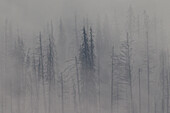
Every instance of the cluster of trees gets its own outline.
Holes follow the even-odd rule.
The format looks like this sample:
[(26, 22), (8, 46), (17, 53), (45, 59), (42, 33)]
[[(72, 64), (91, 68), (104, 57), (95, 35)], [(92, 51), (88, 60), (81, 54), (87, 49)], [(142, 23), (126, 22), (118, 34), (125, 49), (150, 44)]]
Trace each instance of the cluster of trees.
[(67, 31), (61, 19), (57, 33), (60, 34), (57, 36), (52, 22), (50, 23), (45, 31), (38, 34), (31, 45), (32, 47), (26, 45), (26, 43), (18, 31), (16, 37), (10, 29), (10, 24), (6, 22), (5, 34), (1, 40), (1, 53), (3, 53), (1, 57), (1, 92), (0, 96), (1, 110), (2, 113), (19, 113), (23, 112), (38, 113), (100, 113), (104, 112), (115, 113), (140, 113), (144, 112), (151, 113), (155, 113), (160, 112), (165, 113), (169, 113), (169, 67), (169, 52), (166, 37), (157, 21), (151, 18), (144, 12), (141, 17), (134, 14), (132, 8), (129, 8), (126, 28), (123, 33), (118, 27), (117, 19), (115, 19), (115, 27), (113, 33), (107, 18), (104, 22), (104, 26), (100, 25), (100, 20), (98, 20), (96, 27), (89, 24), (88, 19), (84, 22), (83, 27), (78, 25), (77, 19), (75, 16), (75, 24), (74, 35)]

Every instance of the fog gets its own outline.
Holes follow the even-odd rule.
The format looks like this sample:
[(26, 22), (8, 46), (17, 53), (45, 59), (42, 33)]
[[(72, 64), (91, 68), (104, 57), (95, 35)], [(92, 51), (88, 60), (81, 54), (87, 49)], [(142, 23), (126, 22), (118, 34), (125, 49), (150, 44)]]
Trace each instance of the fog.
[(0, 91), (0, 113), (169, 113), (169, 89), (170, 65), (169, 56), (170, 48), (169, 44), (170, 38), (170, 14), (168, 13), (170, 9), (170, 0), (0, 0)]
[(160, 17), (167, 23), (164, 24), (166, 24), (170, 23), (168, 21), (170, 18), (168, 14), (169, 6), (170, 2), (167, 0), (161, 0), (163, 1), (157, 0), (137, 0), (139, 1), (133, 0), (104, 0), (106, 1), (100, 0), (40, 0), (42, 1), (36, 0), (1, 0), (1, 15), (2, 13), (1, 20), (2, 22), (7, 18), (15, 23), (16, 23), (26, 29), (41, 28), (42, 24), (52, 19), (57, 19), (61, 17), (65, 17), (70, 18), (76, 13), (77, 13), (84, 17), (89, 16), (89, 18), (93, 18), (97, 15), (114, 15), (113, 12), (116, 9), (121, 12), (125, 12), (129, 5), (132, 5), (135, 9), (136, 10), (141, 12), (141, 11), (145, 10), (149, 11), (152, 15), (156, 15)]

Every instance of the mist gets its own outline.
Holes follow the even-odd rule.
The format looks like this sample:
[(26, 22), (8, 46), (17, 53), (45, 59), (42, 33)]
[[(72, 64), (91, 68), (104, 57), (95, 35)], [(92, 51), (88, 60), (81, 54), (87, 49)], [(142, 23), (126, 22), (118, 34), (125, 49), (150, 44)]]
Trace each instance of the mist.
[(100, 0), (0, 0), (0, 91), (0, 113), (144, 113), (169, 113), (169, 82), (170, 72), (169, 49), (170, 17), (168, 13), (169, 9), (170, 1), (166, 0)]

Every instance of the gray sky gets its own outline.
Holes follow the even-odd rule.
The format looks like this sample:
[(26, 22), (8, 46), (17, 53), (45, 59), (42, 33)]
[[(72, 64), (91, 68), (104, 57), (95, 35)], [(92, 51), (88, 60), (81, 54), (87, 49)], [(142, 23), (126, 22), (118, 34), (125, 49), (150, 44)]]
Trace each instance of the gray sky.
[(40, 30), (42, 26), (44, 26), (49, 20), (53, 19), (57, 19), (61, 17), (67, 17), (71, 16), (75, 14), (75, 12), (82, 15), (86, 15), (91, 16), (99, 14), (105, 14), (109, 15), (113, 13), (115, 6), (117, 10), (125, 10), (127, 6), (131, 4), (134, 8), (136, 10), (142, 10), (146, 9), (151, 14), (155, 14), (159, 16), (164, 22), (165, 28), (169, 29), (168, 31), (170, 31), (170, 22), (169, 23), (170, 17), (170, 1), (168, 0), (0, 0), (0, 15), (1, 13), (0, 20), (1, 25), (5, 20), (6, 18), (10, 20), (15, 24), (26, 30), (32, 31), (35, 30)]

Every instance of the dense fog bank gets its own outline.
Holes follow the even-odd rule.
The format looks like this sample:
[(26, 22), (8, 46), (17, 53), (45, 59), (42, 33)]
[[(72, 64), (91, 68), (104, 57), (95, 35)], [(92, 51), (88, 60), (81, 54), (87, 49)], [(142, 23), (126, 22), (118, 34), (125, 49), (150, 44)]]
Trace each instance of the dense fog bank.
[(91, 0), (73, 0), (69, 1), (65, 0), (51, 0), (47, 1), (33, 0), (28, 1), (24, 0), (1, 0), (0, 3), (0, 32), (0, 112), (3, 113), (140, 113), (144, 112), (149, 113), (169, 113), (169, 78), (170, 74), (169, 70), (170, 66), (169, 61), (169, 21), (170, 17), (165, 12), (168, 8), (169, 1), (165, 0), (161, 2), (156, 0), (145, 1), (123, 0), (117, 0), (113, 1), (109, 0), (103, 1)]

